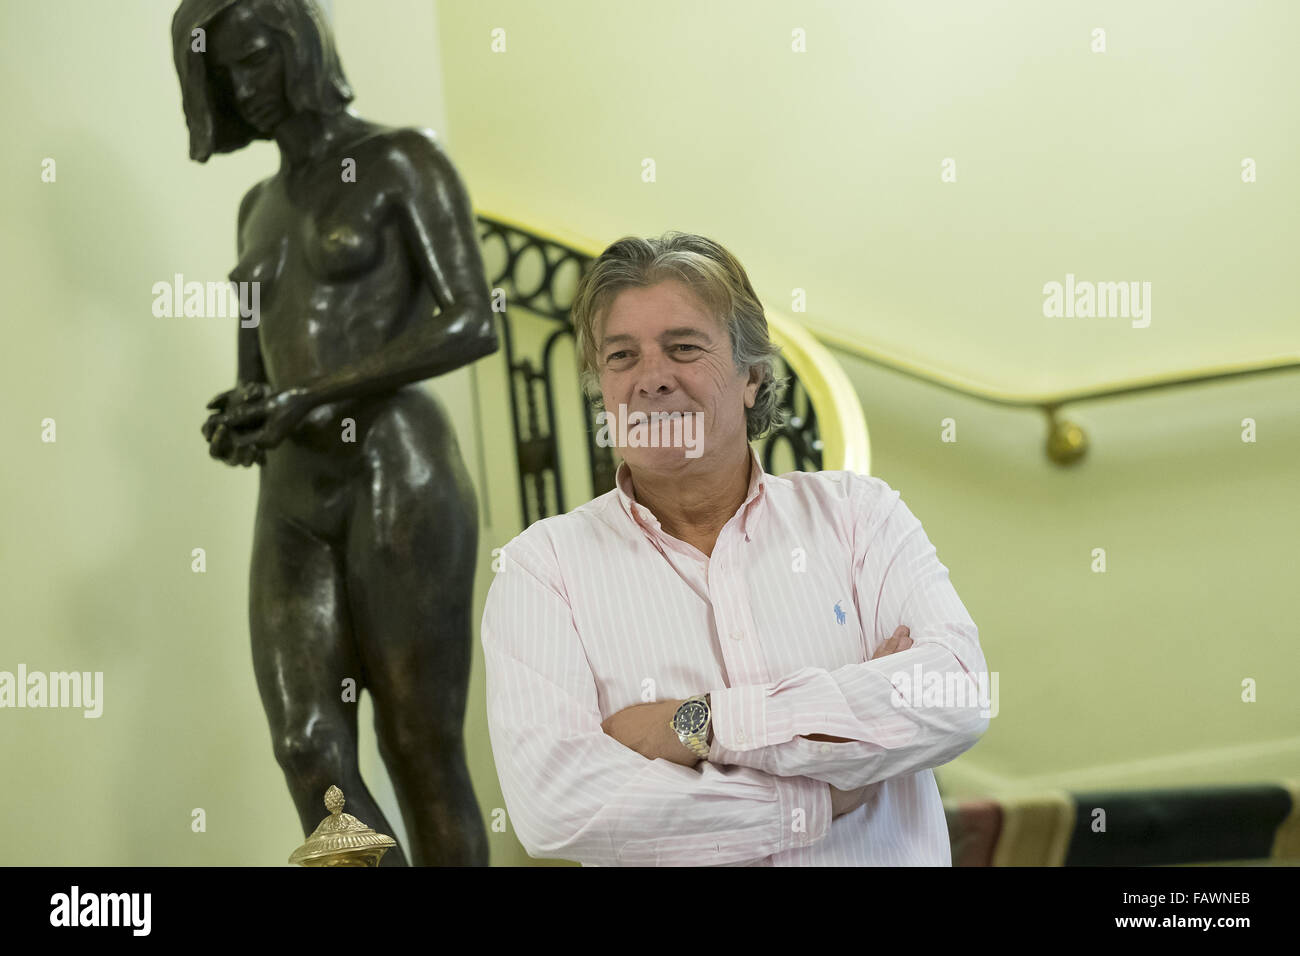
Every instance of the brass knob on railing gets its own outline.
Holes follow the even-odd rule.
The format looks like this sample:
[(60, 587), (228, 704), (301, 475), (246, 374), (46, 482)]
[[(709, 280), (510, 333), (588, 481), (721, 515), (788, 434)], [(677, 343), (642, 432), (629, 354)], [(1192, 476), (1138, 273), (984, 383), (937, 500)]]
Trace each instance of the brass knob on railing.
[(1050, 459), (1058, 465), (1066, 466), (1075, 464), (1085, 455), (1088, 448), (1088, 438), (1082, 427), (1071, 421), (1057, 418), (1053, 409), (1048, 409), (1049, 431), (1046, 442), (1046, 451)]

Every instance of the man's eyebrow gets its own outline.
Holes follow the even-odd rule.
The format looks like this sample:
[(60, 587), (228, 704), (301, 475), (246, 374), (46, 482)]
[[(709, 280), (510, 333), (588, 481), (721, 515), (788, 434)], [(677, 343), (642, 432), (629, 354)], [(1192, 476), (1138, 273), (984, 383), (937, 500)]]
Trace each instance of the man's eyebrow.
[[(679, 337), (694, 337), (710, 343), (712, 339), (705, 333), (693, 327), (675, 327), (666, 330), (658, 336), (659, 342), (670, 338)], [(602, 343), (602, 348), (612, 343), (625, 342), (636, 343), (636, 338), (629, 334), (622, 333), (605, 337)]]

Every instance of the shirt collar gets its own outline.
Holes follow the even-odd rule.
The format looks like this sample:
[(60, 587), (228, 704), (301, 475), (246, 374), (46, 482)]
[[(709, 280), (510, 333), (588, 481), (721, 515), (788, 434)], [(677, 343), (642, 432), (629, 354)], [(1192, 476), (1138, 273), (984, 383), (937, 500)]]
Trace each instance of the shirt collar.
[[(742, 513), (741, 530), (747, 540), (751, 539), (758, 517), (762, 512), (767, 496), (767, 486), (774, 479), (764, 469), (756, 451), (749, 445), (751, 463), (749, 489), (745, 500), (738, 511)], [(651, 537), (662, 533), (659, 520), (648, 508), (637, 502), (634, 496), (629, 465), (624, 461), (618, 466), (615, 483), (617, 496), (624, 512)]]

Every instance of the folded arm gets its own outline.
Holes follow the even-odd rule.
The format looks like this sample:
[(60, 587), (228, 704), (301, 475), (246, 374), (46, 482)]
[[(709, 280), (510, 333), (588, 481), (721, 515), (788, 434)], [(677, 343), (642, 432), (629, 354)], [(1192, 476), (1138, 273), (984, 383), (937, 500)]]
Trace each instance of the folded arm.
[(489, 734), (503, 795), (516, 834), (531, 857), (571, 859), (590, 865), (720, 865), (750, 862), (825, 838), (831, 823), (830, 788), (823, 782), (797, 776), (775, 777), (756, 769), (701, 763), (693, 769), (662, 758), (648, 759), (603, 732), (595, 682), (552, 556), (542, 554), (547, 539), (539, 534), (537, 550), (517, 539), (501, 551), (502, 567), (489, 590), (481, 631), (486, 667)]
[[(803, 775), (846, 789), (945, 764), (971, 747), (988, 727), (985, 664), (976, 629), (920, 523), (892, 489), (879, 480), (858, 476), (854, 497), (854, 566), (855, 600), (863, 633), (872, 637), (868, 655), (902, 624), (909, 627), (912, 647), (890, 655), (830, 670), (807, 666), (772, 683), (711, 690), (714, 738), (708, 761), (717, 765), (748, 767), (780, 776)], [(842, 742), (810, 739), (810, 734), (842, 738)]]

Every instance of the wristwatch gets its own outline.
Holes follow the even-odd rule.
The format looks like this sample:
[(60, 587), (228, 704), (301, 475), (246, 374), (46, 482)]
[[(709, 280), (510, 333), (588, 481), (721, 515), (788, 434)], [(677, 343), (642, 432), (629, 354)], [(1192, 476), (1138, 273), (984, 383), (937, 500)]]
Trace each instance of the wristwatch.
[(677, 709), (670, 725), (677, 734), (681, 743), (701, 758), (707, 759), (709, 751), (708, 736), (711, 714), (708, 694), (694, 696), (684, 701)]

